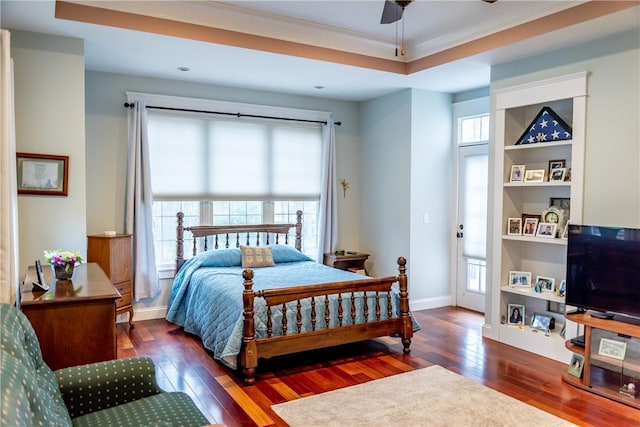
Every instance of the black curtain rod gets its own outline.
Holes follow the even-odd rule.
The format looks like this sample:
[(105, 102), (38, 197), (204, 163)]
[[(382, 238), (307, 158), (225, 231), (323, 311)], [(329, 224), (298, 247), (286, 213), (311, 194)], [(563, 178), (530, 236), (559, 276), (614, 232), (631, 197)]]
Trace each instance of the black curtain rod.
[[(163, 110), (178, 111), (200, 113), (223, 115), (230, 116), (239, 117), (245, 117), (267, 119), (271, 119), (287, 121), (314, 123), (327, 124), (327, 121), (311, 120), (290, 118), (258, 115), (245, 114), (239, 113), (219, 112), (203, 110), (185, 109), (168, 107), (150, 106), (146, 106), (146, 108), (156, 109)], [(135, 104), (131, 103), (124, 103), (124, 107), (129, 108), (133, 108)], [(334, 124), (340, 126), (342, 122), (334, 122)]]

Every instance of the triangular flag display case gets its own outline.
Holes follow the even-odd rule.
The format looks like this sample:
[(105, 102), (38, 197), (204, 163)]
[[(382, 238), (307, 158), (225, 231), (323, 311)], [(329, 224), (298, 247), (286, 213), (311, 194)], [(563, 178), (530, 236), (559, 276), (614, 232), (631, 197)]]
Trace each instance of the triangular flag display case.
[(558, 114), (549, 107), (545, 106), (540, 111), (525, 131), (517, 141), (515, 145), (529, 144), (550, 142), (568, 140), (572, 140), (572, 129)]

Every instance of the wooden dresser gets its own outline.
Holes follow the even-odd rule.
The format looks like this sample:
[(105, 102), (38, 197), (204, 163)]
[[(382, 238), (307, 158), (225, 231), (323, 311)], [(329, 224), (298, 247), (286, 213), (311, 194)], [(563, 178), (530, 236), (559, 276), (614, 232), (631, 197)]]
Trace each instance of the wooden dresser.
[(115, 300), (121, 296), (99, 266), (94, 263), (76, 265), (71, 281), (54, 280), (50, 265), (43, 265), (44, 280), (51, 288), (46, 292), (32, 292), (32, 282), (37, 281), (35, 267), (29, 267), (23, 283), (18, 304), (32, 325), (38, 338), (45, 362), (53, 370), (77, 365), (116, 359)]
[(129, 313), (129, 324), (133, 329), (133, 288), (132, 271), (133, 267), (132, 258), (132, 235), (128, 234), (119, 234), (114, 236), (100, 235), (91, 235), (87, 236), (87, 261), (96, 263), (101, 267), (108, 277), (113, 285), (117, 288), (122, 297), (116, 301), (116, 308), (117, 314)]

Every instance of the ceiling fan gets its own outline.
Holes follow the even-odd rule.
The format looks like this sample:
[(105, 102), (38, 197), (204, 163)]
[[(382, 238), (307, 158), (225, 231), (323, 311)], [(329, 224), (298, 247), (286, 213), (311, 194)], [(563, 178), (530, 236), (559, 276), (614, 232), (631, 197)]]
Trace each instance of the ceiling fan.
[[(381, 20), (380, 24), (386, 24), (393, 23), (399, 21), (402, 17), (403, 13), (405, 9), (413, 0), (385, 0), (384, 7), (382, 13)], [(493, 3), (498, 0), (481, 0), (488, 3)]]

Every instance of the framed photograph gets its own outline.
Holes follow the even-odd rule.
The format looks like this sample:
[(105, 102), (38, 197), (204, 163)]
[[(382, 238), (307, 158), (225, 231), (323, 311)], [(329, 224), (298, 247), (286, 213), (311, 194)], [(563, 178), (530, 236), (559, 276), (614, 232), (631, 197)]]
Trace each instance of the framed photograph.
[(549, 176), (549, 181), (552, 182), (564, 182), (565, 180), (566, 168), (556, 168), (552, 170), (551, 169)]
[(529, 217), (524, 220), (523, 229), (522, 235), (527, 236), (535, 236), (537, 228), (538, 222), (539, 222), (538, 218), (533, 218)]
[(548, 165), (548, 174), (550, 178), (552, 174), (552, 170), (562, 168), (566, 168), (566, 160), (564, 159), (560, 159), (558, 160), (549, 160)]
[(547, 332), (551, 330), (552, 316), (546, 315), (539, 313), (534, 313), (532, 317), (531, 316), (531, 321), (530, 325), (532, 328)]
[(564, 239), (568, 239), (568, 227), (569, 223), (567, 222), (564, 226), (564, 228), (562, 232), (562, 236), (560, 236)]
[(525, 165), (512, 165), (511, 168), (510, 178), (510, 182), (522, 182), (524, 177), (525, 171)]
[(625, 356), (626, 348), (626, 342), (618, 341), (605, 338), (601, 338), (599, 348), (598, 354), (604, 356), (609, 357), (620, 360), (624, 360)]
[(540, 214), (533, 214), (523, 213), (522, 215), (522, 219), (523, 223), (527, 221), (526, 220), (530, 218), (535, 219), (536, 219), (540, 222), (542, 219), (542, 215)]
[(569, 364), (568, 373), (581, 379), (584, 366), (584, 356), (579, 354), (574, 353)]
[(508, 218), (507, 234), (510, 235), (521, 235), (522, 233), (522, 219), (520, 218)]
[(531, 170), (527, 170), (525, 171), (524, 182), (527, 183), (540, 182), (544, 182), (545, 173), (545, 169), (533, 169)]
[(539, 286), (540, 292), (548, 292), (552, 293), (555, 292), (555, 279), (550, 277), (538, 276), (536, 278), (536, 287), (537, 289)]
[(515, 271), (509, 271), (509, 286), (516, 287), (531, 287), (531, 272)]
[(17, 194), (38, 195), (67, 196), (68, 188), (68, 171), (69, 157), (43, 154), (16, 153), (17, 169)]
[(542, 222), (538, 224), (538, 228), (536, 233), (536, 237), (551, 238), (555, 238), (557, 229), (557, 223), (552, 223)]
[(525, 306), (521, 304), (508, 304), (508, 320), (506, 324), (511, 325), (523, 326), (525, 317)]

